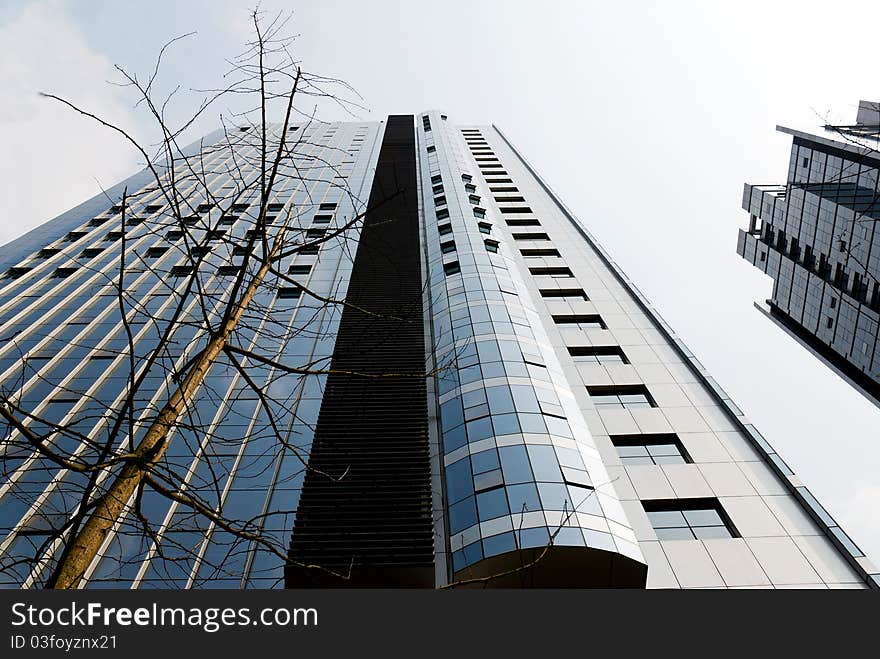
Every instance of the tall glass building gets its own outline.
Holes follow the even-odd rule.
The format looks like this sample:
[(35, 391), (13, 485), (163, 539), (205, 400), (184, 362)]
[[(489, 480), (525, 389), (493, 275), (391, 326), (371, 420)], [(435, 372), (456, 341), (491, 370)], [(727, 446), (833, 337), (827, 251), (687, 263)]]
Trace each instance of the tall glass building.
[[(149, 482), (134, 495), (83, 576), (82, 587), (152, 588), (406, 587), (859, 588), (880, 586), (877, 571), (601, 247), (510, 142), (494, 126), (456, 126), (438, 111), (383, 120), (291, 126), (299, 148), (279, 166), (285, 175), (269, 197), (236, 186), (261, 167), (253, 130), (206, 136), (176, 173), (184, 198), (170, 201), (150, 172), (143, 172), (0, 249), (1, 386), (6, 420), (0, 493), (0, 583), (9, 588), (45, 585), (70, 540), (71, 521), (108, 482), (118, 462), (89, 473), (66, 468), (37, 447), (39, 438), (71, 460), (126, 455), (173, 391), (193, 354), (205, 344), (242, 268), (255, 268), (253, 226), (284, 227), (296, 248), (280, 256), (205, 382), (168, 434), (168, 447)], [(197, 512), (166, 492), (195, 492), (207, 508)], [(133, 371), (145, 384), (128, 395)]]
[(739, 231), (737, 253), (774, 280), (771, 298), (755, 306), (875, 404), (880, 406), (880, 261), (880, 233), (875, 230), (880, 219), (878, 180), (880, 161), (880, 105), (861, 100), (855, 125), (826, 125), (819, 134), (778, 126), (777, 130), (793, 137), (786, 183), (782, 185), (744, 185), (742, 206), (750, 215), (749, 227)]

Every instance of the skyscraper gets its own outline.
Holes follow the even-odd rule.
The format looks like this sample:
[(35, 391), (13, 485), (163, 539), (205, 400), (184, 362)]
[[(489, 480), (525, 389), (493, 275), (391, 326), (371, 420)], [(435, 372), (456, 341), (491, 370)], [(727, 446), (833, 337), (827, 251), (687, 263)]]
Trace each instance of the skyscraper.
[[(73, 455), (99, 452), (125, 396), (127, 376), (168, 324), (176, 300), (184, 319), (148, 374), (151, 392), (128, 405), (148, 420), (155, 416), (193, 351), (211, 336), (211, 302), (221, 306), (249, 257), (261, 263), (252, 228), (288, 226), (295, 245), (268, 277), (227, 355), (212, 367), (195, 400), (169, 431), (168, 450), (83, 575), (85, 587), (478, 586), (707, 588), (740, 587), (860, 588), (880, 586), (874, 568), (605, 252), (499, 130), (490, 126), (455, 126), (440, 112), (390, 116), (386, 121), (291, 126), (299, 146), (272, 198), (236, 194), (236, 183), (259, 169), (250, 130), (207, 137), (199, 147), (206, 186), (192, 186), (185, 214), (175, 211), (144, 172), (2, 248), (3, 391), (9, 416), (33, 420), (8, 427), (0, 504), (2, 580), (8, 586), (44, 584), (65, 542), (64, 524), (78, 509), (89, 474), (64, 473), (27, 440), (30, 426)], [(208, 507), (199, 511), (177, 500), (197, 491)], [(138, 256), (119, 274), (122, 241)], [(135, 193), (124, 209), (118, 200), (125, 187)], [(177, 499), (163, 491), (180, 478)]]
[(739, 231), (737, 253), (774, 279), (772, 297), (755, 306), (875, 404), (880, 405), (880, 251), (880, 234), (874, 230), (880, 217), (878, 194), (878, 170), (880, 166), (880, 111), (877, 104), (861, 100), (855, 125), (826, 125), (820, 134), (780, 126), (776, 129), (793, 137), (787, 179), (784, 185), (745, 185), (742, 206), (751, 214), (748, 229)]

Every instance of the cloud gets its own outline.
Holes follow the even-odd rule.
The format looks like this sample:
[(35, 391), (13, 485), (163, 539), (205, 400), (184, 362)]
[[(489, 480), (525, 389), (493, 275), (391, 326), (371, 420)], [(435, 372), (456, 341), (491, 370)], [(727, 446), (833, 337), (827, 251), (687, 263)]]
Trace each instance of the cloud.
[(3, 102), (0, 106), (0, 171), (6, 192), (0, 218), (0, 243), (5, 243), (99, 192), (137, 169), (137, 156), (117, 135), (54, 101), (38, 96), (40, 91), (50, 92), (66, 98), (110, 122), (130, 126), (134, 124), (132, 114), (119, 89), (106, 83), (116, 77), (110, 60), (92, 50), (58, 4), (44, 2), (30, 5), (0, 28), (0, 43), (5, 51), (0, 63), (0, 87), (3, 91)]

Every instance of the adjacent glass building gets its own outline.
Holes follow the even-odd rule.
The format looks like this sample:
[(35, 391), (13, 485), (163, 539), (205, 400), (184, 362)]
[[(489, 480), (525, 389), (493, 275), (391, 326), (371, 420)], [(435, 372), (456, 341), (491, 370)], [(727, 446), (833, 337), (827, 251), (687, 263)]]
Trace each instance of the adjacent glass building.
[[(83, 587), (159, 588), (361, 586), (438, 587), (877, 588), (880, 575), (565, 205), (494, 126), (455, 126), (441, 113), (430, 112), (371, 121), (294, 126), (299, 149), (281, 168), (289, 175), (268, 200), (236, 193), (235, 175), (260, 166), (247, 128), (232, 141), (218, 132), (195, 146), (209, 183), (186, 194), (188, 225), (177, 227), (151, 174), (141, 173), (0, 249), (1, 388), (6, 406), (26, 422), (5, 427), (0, 505), (0, 583), (6, 587), (40, 587), (63, 551), (67, 521), (79, 511), (88, 480), (106, 477), (62, 470), (25, 440), (30, 429), (73, 456), (91, 455), (112, 442), (131, 445), (176, 384), (176, 374), (203, 342), (237, 272), (246, 267), (255, 217), (284, 218), (298, 244), (268, 277), (235, 340), (243, 365), (228, 355), (213, 366), (195, 401), (174, 428), (157, 477), (197, 493), (243, 534), (145, 486), (128, 508), (84, 576)], [(125, 400), (132, 365), (149, 385)], [(129, 433), (112, 434), (122, 413), (134, 420)], [(125, 223), (118, 202), (124, 188), (133, 194)], [(147, 359), (167, 330), (172, 348)]]
[(875, 230), (880, 216), (878, 173), (880, 169), (880, 115), (878, 104), (861, 100), (855, 124), (843, 126), (826, 125), (820, 134), (781, 127), (776, 129), (793, 137), (787, 179), (784, 185), (744, 185), (743, 208), (751, 214), (748, 229), (739, 231), (737, 253), (774, 279), (772, 296), (757, 307), (876, 405), (880, 405), (880, 234)]

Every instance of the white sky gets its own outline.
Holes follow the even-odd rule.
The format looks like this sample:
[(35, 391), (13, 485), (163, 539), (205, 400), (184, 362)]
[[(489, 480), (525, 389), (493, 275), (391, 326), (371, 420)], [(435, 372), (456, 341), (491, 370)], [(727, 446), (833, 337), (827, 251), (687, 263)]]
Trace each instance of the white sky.
[[(859, 99), (880, 100), (875, 39), (860, 34), (880, 21), (880, 4), (857, 2), (663, 2), (366, 2), (281, 2), (263, 1), (266, 11), (293, 7), (298, 54), (306, 69), (347, 80), (364, 96), (366, 118), (438, 108), (460, 123), (496, 123), (592, 231), (778, 451), (867, 554), (880, 562), (880, 527), (874, 513), (880, 506), (880, 412), (751, 306), (770, 295), (772, 282), (735, 254), (737, 229), (748, 221), (740, 206), (743, 183), (784, 182), (790, 139), (774, 131), (775, 124), (819, 125), (819, 115), (852, 122)], [(0, 7), (0, 141), (1, 243), (83, 201), (137, 169), (137, 158), (117, 137), (35, 95), (40, 90), (62, 94), (146, 137), (151, 133), (123, 90), (109, 85), (115, 63), (147, 76), (163, 42), (186, 31), (199, 31), (168, 56), (164, 79), (191, 88), (216, 86), (226, 68), (223, 58), (237, 54), (248, 35), (248, 2), (159, 0), (70, 2), (6, 0)], [(193, 138), (218, 126), (216, 111), (197, 125)]]

